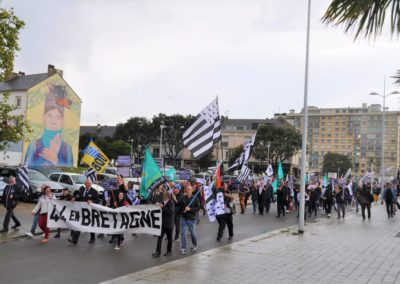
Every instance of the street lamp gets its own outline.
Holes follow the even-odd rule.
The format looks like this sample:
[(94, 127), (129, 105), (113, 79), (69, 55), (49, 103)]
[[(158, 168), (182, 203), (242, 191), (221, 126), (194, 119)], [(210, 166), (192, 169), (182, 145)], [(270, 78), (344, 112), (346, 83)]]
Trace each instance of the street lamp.
[(300, 191), (299, 214), (299, 221), (298, 232), (303, 235), (304, 231), (304, 224), (305, 202), (305, 183), (306, 161), (307, 140), (308, 120), (308, 83), (309, 61), (309, 54), (310, 32), (310, 24), (311, 4), (311, 0), (308, 0), (307, 25), (306, 48), (305, 72), (304, 95), (304, 102), (303, 113), (304, 117), (303, 122), (302, 145), (301, 163), (300, 182)]
[(267, 143), (267, 152), (268, 164), (270, 164), (270, 145), (271, 147), (270, 142), (269, 140)]
[(163, 120), (162, 122), (161, 120), (160, 125), (160, 140), (159, 155), (160, 160), (162, 157), (162, 152), (161, 154), (162, 148), (162, 141), (163, 129), (166, 127)]
[(375, 92), (370, 93), (369, 95), (374, 96), (379, 96), (383, 98), (382, 120), (382, 135), (381, 139), (382, 139), (381, 145), (382, 143), (381, 150), (381, 180), (380, 184), (381, 188), (381, 199), (383, 198), (384, 180), (384, 166), (385, 146), (385, 108), (386, 98), (391, 95), (398, 94), (400, 94), (400, 92), (396, 91), (386, 94), (385, 91), (385, 86), (383, 95), (379, 94)]
[(134, 163), (133, 159), (134, 161), (133, 154), (133, 141), (135, 140), (131, 139), (129, 140), (131, 148), (130, 149), (131, 162), (132, 166)]

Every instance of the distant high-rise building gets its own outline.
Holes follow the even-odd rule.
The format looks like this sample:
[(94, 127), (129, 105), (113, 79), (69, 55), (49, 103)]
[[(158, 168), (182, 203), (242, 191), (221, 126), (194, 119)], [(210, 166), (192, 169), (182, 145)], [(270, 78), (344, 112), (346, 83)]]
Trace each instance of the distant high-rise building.
[[(308, 110), (309, 115), (308, 128), (307, 156), (308, 162), (308, 172), (321, 172), (324, 154), (330, 152), (346, 155), (351, 159), (353, 174), (360, 176), (372, 170), (376, 173), (380, 173), (382, 138), (382, 106), (374, 104), (369, 106), (364, 103), (362, 107), (334, 108), (321, 108), (310, 106)], [(392, 176), (396, 175), (399, 164), (399, 131), (400, 113), (397, 111), (386, 111), (385, 136), (385, 169), (392, 168), (388, 174)], [(303, 117), (303, 112), (297, 113), (293, 110), (288, 113), (274, 114), (274, 118), (283, 118), (297, 129), (302, 131)]]

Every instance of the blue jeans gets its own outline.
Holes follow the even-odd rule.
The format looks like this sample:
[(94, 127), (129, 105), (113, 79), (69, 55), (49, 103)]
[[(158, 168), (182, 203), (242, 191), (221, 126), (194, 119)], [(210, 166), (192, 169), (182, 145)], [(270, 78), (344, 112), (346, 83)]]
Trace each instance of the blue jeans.
[(256, 213), (257, 209), (257, 205), (258, 205), (257, 201), (252, 201), (253, 211), (253, 213)]
[(197, 241), (196, 232), (195, 227), (196, 229), (196, 220), (186, 220), (183, 218), (181, 218), (181, 247), (182, 249), (186, 249), (186, 245), (187, 229), (188, 227), (190, 232), (193, 246), (197, 246)]
[(34, 234), (35, 234), (36, 229), (38, 224), (40, 214), (40, 210), (34, 215), (33, 220), (33, 221), (31, 229), (31, 233)]

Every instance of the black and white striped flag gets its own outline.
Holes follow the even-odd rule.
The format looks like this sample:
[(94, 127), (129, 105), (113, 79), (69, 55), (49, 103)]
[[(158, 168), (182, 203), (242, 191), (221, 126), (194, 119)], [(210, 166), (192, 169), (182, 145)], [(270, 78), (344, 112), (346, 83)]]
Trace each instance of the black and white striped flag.
[(24, 190), (28, 190), (29, 188), (28, 168), (28, 164), (26, 162), (24, 165), (19, 171), (17, 178), (18, 183), (20, 183)]
[(240, 182), (245, 181), (248, 177), (250, 173), (250, 169), (245, 165), (243, 165), (241, 169), (241, 171), (238, 177), (237, 178), (238, 181)]
[(257, 132), (256, 133), (255, 132), (247, 143), (245, 143), (243, 151), (240, 155), (235, 161), (229, 168), (228, 170), (231, 170), (238, 167), (242, 165), (247, 165), (249, 158), (250, 160), (252, 146), (254, 146), (256, 136)]
[(88, 179), (94, 184), (97, 183), (96, 172), (93, 168), (89, 168), (87, 172), (86, 171), (85, 175), (87, 178)]
[(221, 131), (219, 111), (218, 102), (217, 97), (205, 108), (197, 115), (194, 122), (190, 126), (183, 134), (183, 143), (191, 152), (196, 159), (199, 159), (212, 151), (213, 145), (220, 141), (221, 137)]

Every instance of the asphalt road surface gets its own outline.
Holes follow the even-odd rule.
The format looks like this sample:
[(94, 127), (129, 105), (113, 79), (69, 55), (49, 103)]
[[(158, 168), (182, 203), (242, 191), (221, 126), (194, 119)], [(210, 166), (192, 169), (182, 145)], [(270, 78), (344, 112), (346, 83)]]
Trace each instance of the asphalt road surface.
[[(173, 242), (172, 257), (152, 258), (151, 254), (155, 249), (157, 238), (149, 235), (125, 236), (125, 244), (120, 251), (114, 251), (114, 246), (108, 243), (109, 237), (107, 236), (103, 239), (97, 239), (94, 245), (88, 244), (89, 235), (85, 233), (81, 235), (78, 245), (74, 246), (66, 242), (70, 232), (65, 231), (60, 239), (54, 239), (51, 234), (48, 245), (40, 244), (41, 236), (33, 239), (19, 239), (0, 244), (0, 283), (55, 283), (59, 284), (68, 283), (97, 283), (184, 257), (179, 254), (179, 242)], [(234, 238), (231, 242), (227, 240), (227, 228), (224, 237), (220, 242), (216, 242), (217, 223), (210, 223), (207, 216), (201, 216), (201, 223), (197, 226), (198, 242), (198, 248), (197, 252), (201, 252), (260, 234), (293, 225), (297, 223), (296, 213), (291, 213), (280, 219), (276, 218), (276, 209), (273, 205), (270, 214), (262, 216), (253, 214), (249, 205), (245, 214), (234, 214)], [(162, 253), (166, 250), (166, 240), (163, 244)], [(192, 241), (188, 240), (189, 249)], [(192, 253), (188, 252), (186, 256)]]

